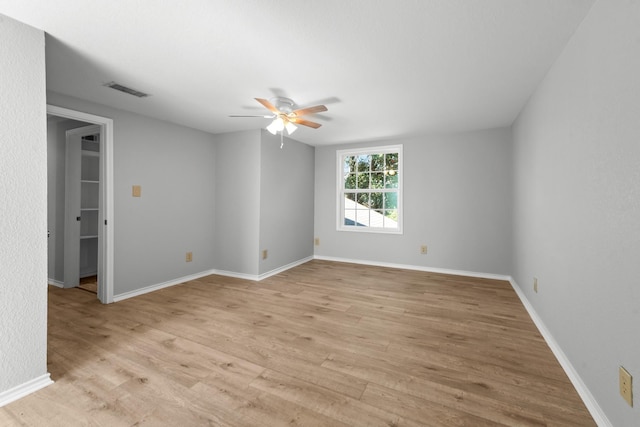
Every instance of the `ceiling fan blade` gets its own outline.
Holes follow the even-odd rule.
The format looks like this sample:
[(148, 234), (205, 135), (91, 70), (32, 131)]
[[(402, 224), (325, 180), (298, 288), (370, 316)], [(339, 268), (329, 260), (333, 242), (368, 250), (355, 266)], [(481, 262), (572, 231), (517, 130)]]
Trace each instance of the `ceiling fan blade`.
[(307, 126), (315, 129), (320, 128), (321, 124), (303, 119), (299, 118), (290, 118), (289, 120), (294, 123), (297, 124)]
[(318, 105), (316, 106), (310, 107), (296, 110), (291, 113), (291, 115), (298, 116), (302, 116), (304, 115), (317, 113), (321, 112), (328, 111), (327, 107), (323, 105)]
[(274, 116), (272, 115), (230, 115), (227, 117), (252, 117), (269, 118), (274, 118)]
[(255, 100), (262, 104), (267, 109), (275, 114), (279, 114), (280, 113), (276, 107), (268, 101), (269, 100), (259, 98), (255, 98)]

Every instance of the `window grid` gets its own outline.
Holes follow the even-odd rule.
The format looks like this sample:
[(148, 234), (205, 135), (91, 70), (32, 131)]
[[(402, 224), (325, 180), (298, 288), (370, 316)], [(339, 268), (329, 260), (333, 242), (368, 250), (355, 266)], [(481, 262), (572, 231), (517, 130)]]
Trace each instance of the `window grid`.
[(401, 233), (401, 165), (402, 146), (388, 146), (368, 149), (352, 150), (342, 150), (338, 152), (338, 226), (338, 230)]

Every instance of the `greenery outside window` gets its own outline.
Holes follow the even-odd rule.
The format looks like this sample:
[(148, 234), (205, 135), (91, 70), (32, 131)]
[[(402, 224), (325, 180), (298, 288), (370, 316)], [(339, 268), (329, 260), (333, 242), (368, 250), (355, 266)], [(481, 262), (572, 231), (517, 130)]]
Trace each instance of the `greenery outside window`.
[(338, 188), (337, 215), (337, 229), (344, 231), (373, 232), (402, 234), (402, 145), (394, 145), (360, 149), (341, 150), (337, 151)]

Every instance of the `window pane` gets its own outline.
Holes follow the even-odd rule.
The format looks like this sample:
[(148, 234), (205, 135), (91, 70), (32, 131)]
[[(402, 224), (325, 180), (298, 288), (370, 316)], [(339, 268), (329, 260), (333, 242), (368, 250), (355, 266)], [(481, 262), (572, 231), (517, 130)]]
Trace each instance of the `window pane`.
[(384, 208), (388, 210), (391, 209), (397, 209), (397, 194), (395, 193), (384, 193)]
[(370, 207), (374, 209), (381, 209), (384, 207), (383, 204), (383, 193), (371, 193), (370, 196)]
[(344, 214), (344, 225), (348, 225), (351, 226), (356, 225), (356, 220), (355, 222), (356, 216), (356, 211), (352, 209), (345, 209)]
[(398, 169), (398, 153), (389, 153), (385, 155), (386, 165), (386, 170), (393, 170), (397, 171)]
[(385, 177), (385, 188), (398, 188), (398, 177), (396, 172), (394, 171), (389, 171), (387, 175)]
[(384, 173), (380, 172), (376, 173), (372, 173), (371, 176), (370, 188), (375, 189), (385, 188), (384, 187)]
[(369, 225), (369, 210), (357, 210), (356, 213), (356, 224), (357, 226), (361, 226), (368, 227)]
[(356, 193), (345, 193), (345, 198), (349, 200), (354, 201), (356, 200)]
[(349, 173), (355, 173), (356, 171), (356, 157), (354, 156), (346, 156), (344, 159), (344, 166), (343, 171), (345, 175)]
[(371, 227), (382, 228), (384, 227), (384, 211), (380, 209), (376, 210), (372, 210), (370, 214), (370, 225)]
[(368, 173), (359, 173), (357, 176), (357, 184), (359, 189), (369, 189), (370, 178), (370, 174)]
[(380, 154), (375, 154), (371, 156), (371, 170), (374, 171), (383, 171), (384, 169), (384, 155)]
[(362, 155), (358, 156), (358, 163), (357, 167), (359, 172), (366, 172), (370, 171), (370, 168), (371, 156), (367, 155)]
[(386, 210), (384, 214), (386, 218), (391, 219), (389, 220), (397, 221), (397, 209), (394, 209), (390, 210)]
[(347, 189), (355, 189), (356, 187), (356, 174), (349, 174), (345, 176), (345, 181), (344, 188)]
[(398, 227), (397, 218), (397, 210), (387, 210), (386, 212), (385, 210), (384, 221), (384, 228), (396, 228)]
[[(358, 204), (368, 208), (370, 206), (369, 203), (369, 194), (367, 193), (358, 193), (357, 198), (357, 202)], [(357, 205), (356, 209), (361, 209), (362, 207)]]

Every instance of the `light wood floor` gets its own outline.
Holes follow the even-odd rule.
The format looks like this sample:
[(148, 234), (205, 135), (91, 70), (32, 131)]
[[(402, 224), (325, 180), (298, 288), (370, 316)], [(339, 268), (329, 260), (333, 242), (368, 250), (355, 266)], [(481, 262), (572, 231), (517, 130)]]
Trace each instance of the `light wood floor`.
[(0, 425), (59, 426), (207, 426), (497, 426), (591, 426), (596, 425), (507, 282), (327, 262), (315, 260), (259, 283), (219, 276), (211, 276), (106, 306), (85, 290), (49, 288), (49, 371), (55, 384), (0, 409)]
[(90, 277), (80, 278), (78, 287), (79, 288), (92, 293), (97, 294), (97, 276), (88, 276)]

